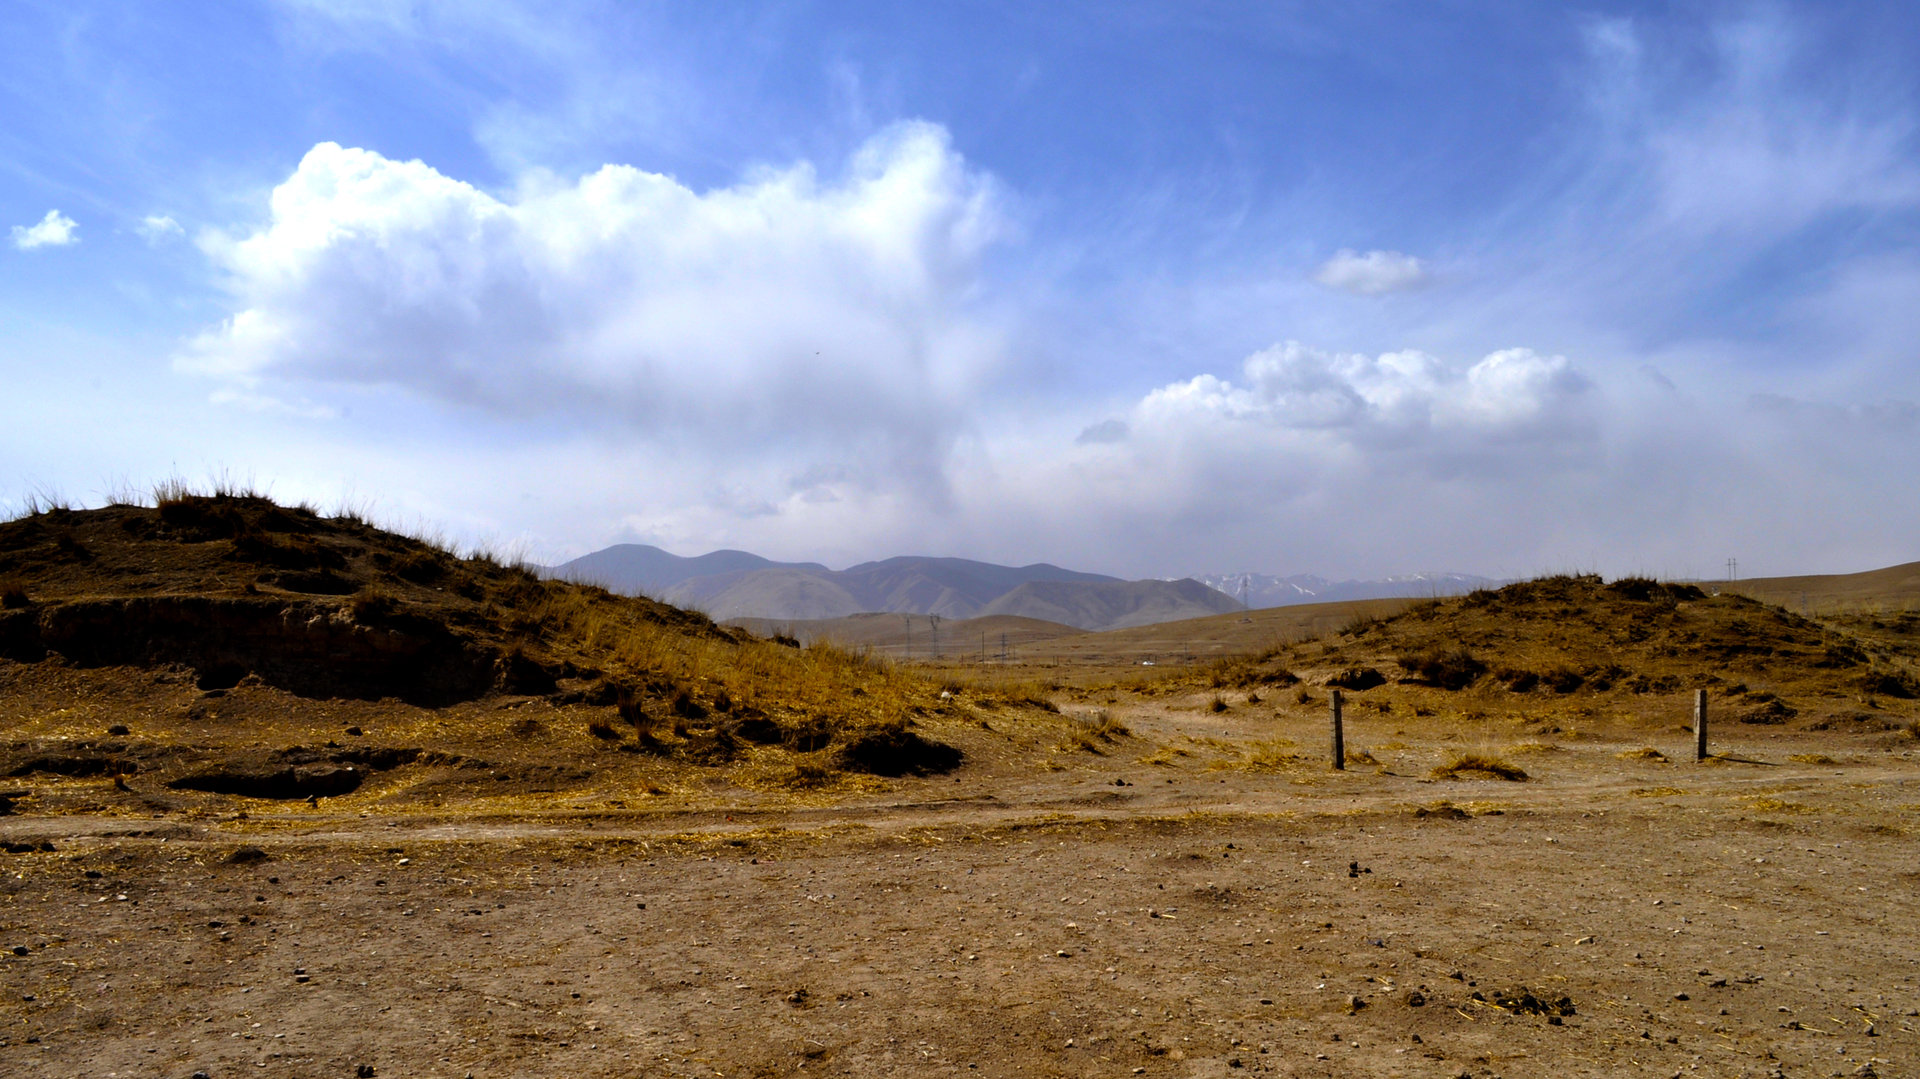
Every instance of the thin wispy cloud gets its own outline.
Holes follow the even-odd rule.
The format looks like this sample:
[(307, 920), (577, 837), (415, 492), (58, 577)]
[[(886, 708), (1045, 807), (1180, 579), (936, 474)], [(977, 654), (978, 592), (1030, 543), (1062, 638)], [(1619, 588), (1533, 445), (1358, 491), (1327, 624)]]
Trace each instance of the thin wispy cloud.
[(184, 236), (185, 230), (171, 215), (148, 215), (135, 227), (135, 231), (150, 244), (158, 245)]

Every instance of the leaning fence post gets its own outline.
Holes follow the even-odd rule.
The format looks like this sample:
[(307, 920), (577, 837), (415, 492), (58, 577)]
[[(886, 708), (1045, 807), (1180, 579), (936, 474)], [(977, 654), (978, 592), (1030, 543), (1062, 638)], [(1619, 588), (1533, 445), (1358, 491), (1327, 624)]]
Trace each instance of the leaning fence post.
[(1337, 770), (1344, 770), (1344, 743), (1342, 713), (1342, 694), (1340, 689), (1333, 688), (1330, 695), (1331, 739), (1332, 767)]
[(1708, 757), (1707, 746), (1708, 735), (1707, 731), (1708, 697), (1706, 689), (1698, 689), (1695, 696), (1694, 710), (1695, 762), (1704, 761)]

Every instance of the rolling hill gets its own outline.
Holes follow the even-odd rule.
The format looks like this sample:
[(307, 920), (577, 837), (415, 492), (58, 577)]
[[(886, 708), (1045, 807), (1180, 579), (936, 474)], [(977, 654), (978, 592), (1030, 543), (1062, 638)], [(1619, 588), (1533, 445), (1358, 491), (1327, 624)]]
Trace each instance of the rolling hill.
[(846, 648), (870, 651), (898, 658), (918, 660), (997, 661), (1020, 654), (1026, 647), (1060, 638), (1086, 635), (1078, 627), (1023, 617), (1001, 615), (951, 621), (932, 616), (891, 613), (861, 613), (842, 618), (805, 621), (742, 618), (729, 623), (766, 637), (785, 636), (807, 646), (821, 640)]
[(1789, 576), (1703, 583), (1705, 587), (1749, 596), (1805, 613), (1824, 613), (1873, 607), (1885, 610), (1906, 610), (1920, 606), (1920, 562), (1911, 562), (1880, 569), (1848, 574)]
[(367, 794), (397, 799), (550, 794), (611, 781), (639, 791), (690, 772), (725, 768), (766, 783), (827, 781), (840, 771), (897, 774), (951, 770), (963, 754), (922, 734), (950, 726), (975, 739), (933, 682), (832, 649), (797, 649), (656, 601), (549, 578), (484, 557), (465, 557), (347, 516), (330, 517), (253, 496), (168, 493), (143, 505), (47, 511), (0, 523), (0, 728), (0, 775), (123, 776), (111, 797), (133, 806), (190, 807), (198, 794), (283, 799)]
[(1015, 615), (1071, 625), (1091, 630), (1113, 630), (1240, 610), (1240, 603), (1190, 578), (1177, 581), (1081, 582), (1034, 581), (1023, 584), (996, 599), (983, 610), (983, 615)]

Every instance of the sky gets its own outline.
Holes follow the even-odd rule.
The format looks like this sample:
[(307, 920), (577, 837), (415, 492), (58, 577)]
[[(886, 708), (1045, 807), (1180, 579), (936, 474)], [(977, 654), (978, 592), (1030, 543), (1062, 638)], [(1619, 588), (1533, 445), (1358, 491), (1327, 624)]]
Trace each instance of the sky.
[(1710, 578), (1853, 571), (1920, 559), (1920, 6), (1903, 1), (1669, 3), (1397, 0), (1141, 3), (685, 3), (453, 0), (12, 0), (0, 16), (0, 513), (54, 500), (94, 506), (169, 478), (233, 484), (544, 562), (633, 541), (688, 555), (723, 547), (838, 566), (905, 553), (1049, 563), (1131, 577), (1253, 571), (1341, 578), (1445, 570), (1505, 577), (1567, 571)]

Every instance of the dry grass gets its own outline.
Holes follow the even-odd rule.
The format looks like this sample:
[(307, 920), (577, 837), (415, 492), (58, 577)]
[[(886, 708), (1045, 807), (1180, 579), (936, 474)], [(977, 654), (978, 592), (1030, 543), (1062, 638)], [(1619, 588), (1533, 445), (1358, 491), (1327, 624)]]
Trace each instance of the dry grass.
[(1271, 772), (1296, 770), (1303, 767), (1310, 767), (1312, 762), (1293, 748), (1294, 744), (1285, 738), (1247, 744), (1238, 765), (1249, 770)]
[(1114, 719), (1106, 709), (1099, 709), (1091, 713), (1075, 716), (1067, 740), (1059, 745), (1055, 749), (1089, 752), (1101, 756), (1121, 739), (1130, 738), (1133, 732), (1124, 724)]
[(1529, 777), (1524, 770), (1499, 757), (1482, 754), (1459, 754), (1452, 757), (1448, 762), (1433, 769), (1430, 774), (1436, 779), (1496, 779), (1518, 782), (1526, 781)]
[(1669, 757), (1655, 747), (1643, 747), (1638, 749), (1625, 751), (1616, 754), (1617, 758), (1623, 760), (1635, 760), (1662, 763), (1669, 763)]
[(1747, 800), (1747, 805), (1756, 812), (1806, 814), (1819, 812), (1815, 807), (1771, 797), (1755, 797)]

